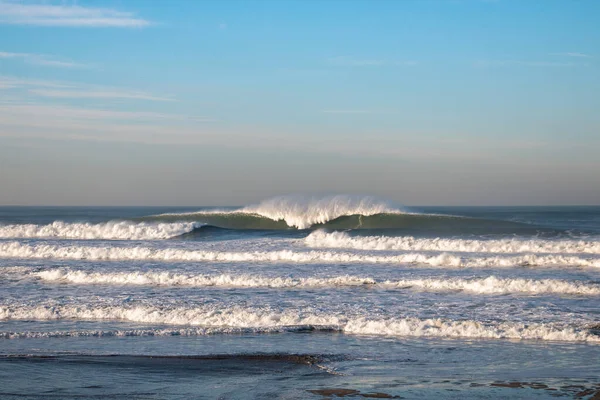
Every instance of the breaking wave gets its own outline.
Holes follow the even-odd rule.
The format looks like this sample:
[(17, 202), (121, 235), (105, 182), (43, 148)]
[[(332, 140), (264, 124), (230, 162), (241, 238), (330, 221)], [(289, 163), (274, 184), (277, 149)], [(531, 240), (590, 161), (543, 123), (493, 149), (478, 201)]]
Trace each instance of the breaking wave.
[(21, 224), (0, 226), (0, 238), (54, 238), (95, 240), (93, 239), (108, 240), (150, 240), (165, 239), (178, 236), (192, 231), (201, 225), (194, 222), (159, 223), (119, 221), (111, 221), (97, 224), (85, 223), (69, 223), (57, 221), (47, 225)]
[[(484, 322), (469, 320), (425, 319), (413, 318), (386, 318), (374, 319), (362, 317), (350, 317), (343, 315), (315, 314), (292, 312), (276, 312), (269, 310), (244, 309), (239, 307), (225, 308), (163, 308), (147, 306), (134, 306), (130, 307), (114, 306), (93, 307), (85, 306), (16, 306), (12, 307), (2, 305), (0, 309), (0, 320), (21, 320), (36, 321), (59, 320), (105, 320), (185, 326), (185, 329), (164, 329), (128, 331), (132, 334), (154, 332), (158, 335), (229, 333), (244, 332), (269, 333), (288, 330), (297, 331), (317, 330), (334, 331), (359, 335), (487, 339), (517, 339), (553, 341), (575, 341), (600, 343), (600, 337), (592, 333), (588, 326), (577, 327), (546, 323)], [(0, 335), (7, 338), (14, 337), (23, 337), (16, 333), (5, 332)], [(78, 335), (68, 331), (65, 336)], [(57, 333), (45, 333), (52, 336)], [(23, 336), (28, 337), (26, 332)]]
[(406, 214), (404, 210), (388, 201), (381, 200), (368, 196), (335, 195), (322, 197), (294, 196), (281, 196), (265, 200), (256, 205), (252, 205), (232, 210), (209, 210), (187, 213), (170, 213), (147, 217), (147, 219), (163, 219), (167, 220), (196, 219), (200, 218), (210, 224), (224, 228), (243, 229), (284, 229), (289, 228), (308, 229), (315, 225), (322, 225), (341, 217), (356, 216), (371, 216), (381, 214)]
[(246, 207), (241, 211), (248, 213), (257, 214), (276, 221), (285, 221), (288, 226), (306, 229), (317, 224), (324, 224), (340, 217), (353, 215), (370, 216), (378, 214), (397, 214), (406, 213), (401, 208), (385, 201), (379, 200), (373, 197), (364, 197), (340, 195), (317, 198), (313, 197), (283, 196), (266, 200), (255, 206)]
[(433, 266), (472, 267), (565, 266), (600, 267), (600, 258), (587, 258), (563, 255), (537, 255), (533, 254), (517, 255), (500, 255), (484, 257), (464, 257), (448, 253), (434, 254), (410, 252), (394, 255), (380, 255), (319, 251), (302, 251), (286, 250), (272, 251), (234, 252), (199, 250), (188, 250), (173, 248), (162, 249), (147, 247), (124, 247), (62, 246), (47, 244), (25, 244), (17, 242), (0, 243), (0, 257), (6, 258), (29, 259), (106, 260), (194, 261), (231, 262), (278, 262), (301, 263), (339, 263), (423, 264)]
[(368, 277), (346, 275), (322, 278), (312, 277), (302, 278), (223, 274), (217, 275), (191, 274), (179, 274), (166, 271), (156, 272), (114, 272), (110, 273), (90, 272), (65, 268), (55, 268), (41, 271), (30, 272), (27, 274), (49, 282), (77, 284), (140, 285), (176, 287), (215, 287), (238, 288), (327, 288), (345, 286), (366, 286), (387, 289), (409, 288), (414, 290), (433, 291), (466, 291), (476, 294), (505, 294), (514, 293), (539, 294), (596, 295), (600, 295), (600, 284), (552, 279), (541, 280), (501, 278), (490, 276), (485, 278), (405, 279), (392, 281), (388, 280), (378, 280)]
[(354, 237), (345, 232), (327, 232), (320, 230), (311, 233), (305, 240), (306, 246), (314, 248), (332, 248), (366, 250), (430, 251), (467, 252), (498, 253), (583, 253), (600, 254), (600, 241), (568, 240), (516, 239), (516, 238), (496, 240), (488, 240), (441, 238), (392, 237), (386, 236), (358, 236)]
[(464, 234), (520, 234), (533, 235), (542, 231), (547, 234), (555, 234), (559, 232), (549, 228), (543, 228), (529, 224), (509, 221), (493, 220), (438, 214), (424, 214), (411, 212), (398, 205), (371, 197), (338, 195), (323, 197), (283, 196), (265, 200), (258, 204), (230, 210), (205, 210), (191, 213), (163, 214), (144, 217), (140, 220), (173, 222), (182, 221), (201, 221), (206, 224), (222, 228), (235, 229), (285, 230), (294, 228), (301, 229), (318, 229), (325, 228), (335, 230), (358, 229), (374, 229), (395, 230), (423, 234), (449, 235)]

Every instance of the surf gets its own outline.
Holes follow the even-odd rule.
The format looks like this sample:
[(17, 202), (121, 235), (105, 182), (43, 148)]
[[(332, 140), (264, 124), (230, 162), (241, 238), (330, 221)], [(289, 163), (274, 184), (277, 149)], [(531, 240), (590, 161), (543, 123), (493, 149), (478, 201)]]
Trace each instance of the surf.
[(235, 262), (270, 263), (306, 263), (319, 264), (352, 263), (400, 265), (465, 268), (520, 267), (534, 266), (551, 268), (560, 266), (600, 268), (600, 258), (555, 254), (546, 255), (528, 254), (514, 255), (464, 256), (449, 253), (409, 252), (391, 255), (383, 254), (362, 254), (353, 252), (281, 250), (261, 251), (233, 251), (191, 250), (175, 248), (157, 248), (141, 246), (82, 246), (72, 245), (64, 246), (49, 244), (27, 244), (16, 242), (0, 243), (0, 257), (15, 259), (50, 259), (104, 261), (118, 260), (125, 261), (130, 260), (176, 262), (184, 261), (195, 262)]
[(324, 277), (297, 277), (281, 276), (271, 277), (249, 274), (184, 274), (167, 271), (91, 272), (79, 269), (63, 268), (52, 268), (41, 270), (16, 268), (13, 272), (16, 277), (39, 279), (44, 282), (66, 284), (87, 285), (147, 286), (205, 288), (211, 287), (220, 288), (256, 288), (289, 289), (355, 287), (360, 286), (380, 290), (405, 290), (439, 292), (463, 291), (475, 294), (491, 295), (517, 293), (535, 295), (550, 294), (600, 296), (600, 285), (595, 283), (554, 279), (501, 278), (496, 276), (465, 278), (411, 278), (396, 280), (379, 280), (366, 276), (343, 275)]
[[(207, 306), (191, 308), (179, 307), (134, 306), (52, 305), (39, 306), (19, 305), (12, 306), (0, 305), (0, 320), (49, 321), (63, 320), (86, 321), (100, 321), (105, 320), (179, 326), (184, 327), (181, 333), (187, 332), (192, 335), (239, 333), (263, 333), (322, 331), (364, 336), (432, 337), (443, 338), (504, 339), (600, 343), (600, 337), (594, 334), (594, 326), (589, 324), (567, 325), (552, 323), (525, 323), (508, 321), (502, 322), (470, 320), (455, 320), (440, 318), (427, 319), (412, 317), (373, 318), (359, 315), (351, 316), (342, 314), (300, 313), (293, 311), (278, 311), (238, 307), (215, 308)], [(11, 338), (40, 336), (5, 332), (0, 332), (0, 337)], [(161, 331), (169, 335), (174, 335), (180, 328), (166, 329), (162, 328), (155, 331), (159, 336)]]
[(0, 226), (0, 238), (8, 239), (21, 238), (42, 238), (65, 239), (94, 240), (157, 240), (175, 237), (188, 233), (202, 226), (202, 224), (195, 222), (156, 223), (150, 222), (115, 221), (94, 224), (88, 223), (68, 223), (60, 221), (56, 221), (50, 224), (41, 225), (35, 224), (16, 224)]
[[(221, 228), (241, 230), (315, 230), (319, 229), (342, 230), (383, 230), (396, 233), (409, 232), (424, 234), (456, 235), (461, 234), (536, 234), (543, 230), (549, 233), (555, 231), (548, 228), (543, 228), (529, 224), (502, 220), (491, 220), (452, 215), (419, 213), (390, 201), (378, 199), (371, 196), (336, 195), (321, 197), (297, 196), (280, 196), (264, 200), (257, 204), (229, 210), (221, 209), (202, 210), (186, 213), (171, 213), (152, 215), (140, 218), (144, 221), (161, 221), (166, 222), (195, 221)], [(193, 234), (185, 237), (192, 238)]]
[(492, 239), (485, 240), (477, 239), (442, 238), (418, 238), (411, 236), (392, 237), (388, 236), (353, 236), (346, 232), (329, 232), (322, 230), (317, 230), (308, 235), (305, 239), (306, 246), (312, 248), (326, 248), (383, 251), (433, 251), (479, 253), (562, 253), (576, 254), (581, 253), (600, 254), (600, 241), (594, 240), (553, 240), (514, 238)]

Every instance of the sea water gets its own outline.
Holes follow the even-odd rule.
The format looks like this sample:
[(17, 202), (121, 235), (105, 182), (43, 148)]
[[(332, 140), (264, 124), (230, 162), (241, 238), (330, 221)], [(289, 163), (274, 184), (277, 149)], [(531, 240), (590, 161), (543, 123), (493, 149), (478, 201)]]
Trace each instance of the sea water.
[(285, 196), (242, 207), (150, 208), (0, 207), (0, 398), (327, 398), (338, 397), (361, 398), (553, 398), (557, 396), (592, 398), (600, 394), (600, 207), (406, 207), (369, 197), (346, 196), (312, 197)]

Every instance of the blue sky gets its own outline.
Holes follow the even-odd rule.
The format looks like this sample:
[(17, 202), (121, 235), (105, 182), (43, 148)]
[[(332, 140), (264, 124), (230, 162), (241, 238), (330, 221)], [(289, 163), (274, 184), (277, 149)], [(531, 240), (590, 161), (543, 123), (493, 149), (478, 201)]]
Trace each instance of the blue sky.
[(335, 1), (0, 1), (0, 204), (119, 205), (238, 205), (285, 193), (352, 193), (376, 195), (410, 205), (495, 204), (600, 204), (600, 68), (600, 1), (507, 0)]

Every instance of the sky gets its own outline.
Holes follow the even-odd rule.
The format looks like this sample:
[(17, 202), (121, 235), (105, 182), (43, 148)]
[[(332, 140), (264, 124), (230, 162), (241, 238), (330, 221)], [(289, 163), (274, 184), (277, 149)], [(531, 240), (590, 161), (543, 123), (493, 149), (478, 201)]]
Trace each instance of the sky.
[(0, 0), (0, 205), (243, 205), (281, 194), (367, 194), (409, 205), (600, 205), (600, 2), (593, 0), (480, 0), (270, 1), (104, 0), (56, 1)]

